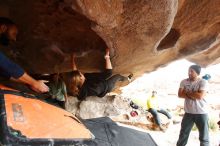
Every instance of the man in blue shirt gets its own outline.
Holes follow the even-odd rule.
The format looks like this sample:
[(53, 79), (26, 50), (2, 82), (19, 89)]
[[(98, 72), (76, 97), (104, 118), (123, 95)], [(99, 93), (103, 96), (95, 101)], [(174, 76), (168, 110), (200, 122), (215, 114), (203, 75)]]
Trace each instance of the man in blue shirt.
[[(0, 51), (0, 76), (16, 81), (24, 83), (29, 85), (31, 88), (33, 90), (40, 93), (48, 92), (49, 90), (49, 88), (45, 85), (45, 81), (43, 80), (36, 80), (27, 74), (21, 67), (10, 60), (3, 54)], [(16, 24), (9, 19), (4, 17), (0, 17), (0, 45), (7, 46), (13, 41), (16, 41), (16, 39), (18, 31)]]

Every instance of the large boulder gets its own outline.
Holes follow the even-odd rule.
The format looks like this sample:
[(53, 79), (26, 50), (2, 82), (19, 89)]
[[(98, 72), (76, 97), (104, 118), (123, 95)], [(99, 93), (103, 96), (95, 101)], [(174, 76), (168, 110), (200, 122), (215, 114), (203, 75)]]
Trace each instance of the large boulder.
[(201, 0), (197, 1), (183, 0), (143, 0), (139, 1), (127, 0), (108, 1), (98, 0), (15, 0), (5, 0), (0, 2), (0, 16), (6, 16), (14, 20), (20, 29), (17, 43), (12, 46), (13, 50), (5, 49), (6, 54), (11, 58), (20, 64), (28, 71), (32, 73), (43, 73), (66, 72), (71, 71), (71, 55), (74, 51), (77, 56), (77, 63), (80, 70), (85, 71), (95, 71), (102, 70), (104, 66), (104, 61), (103, 57), (105, 47), (111, 48), (111, 55), (115, 73), (127, 74), (132, 71), (137, 77), (145, 72), (150, 72), (173, 61), (182, 58), (186, 58), (203, 66), (219, 63), (219, 45), (220, 17), (220, 0)]
[[(108, 95), (102, 98), (96, 97), (87, 97), (86, 100), (80, 102), (75, 98), (70, 96), (68, 101), (69, 101), (66, 105), (66, 109), (70, 112), (83, 119), (88, 119), (92, 118), (105, 117), (107, 116), (111, 118), (115, 121), (118, 122), (126, 124), (135, 126), (146, 129), (152, 129), (157, 130), (159, 129), (157, 125), (155, 123), (153, 117), (150, 113), (145, 110), (137, 109), (133, 109), (131, 108), (129, 100), (118, 95)], [(169, 122), (168, 118), (164, 115), (159, 113), (162, 125), (167, 128)], [(138, 114), (134, 115), (133, 116), (132, 112), (136, 112)]]
[(106, 95), (106, 96), (101, 98), (99, 97), (92, 96), (88, 97), (84, 100), (83, 101), (79, 101), (76, 97), (72, 96), (68, 96), (68, 102), (66, 102), (65, 107), (66, 110), (81, 118), (85, 119), (101, 117), (107, 117), (105, 116), (114, 117), (119, 117), (125, 115), (123, 114), (128, 115), (132, 109), (129, 105), (128, 101), (124, 100), (121, 96), (117, 95)]

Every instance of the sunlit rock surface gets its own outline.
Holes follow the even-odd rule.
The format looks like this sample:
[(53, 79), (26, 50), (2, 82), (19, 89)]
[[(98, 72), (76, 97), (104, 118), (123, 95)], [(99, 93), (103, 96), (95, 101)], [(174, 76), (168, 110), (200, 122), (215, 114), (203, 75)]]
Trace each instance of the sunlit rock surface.
[(64, 72), (71, 71), (71, 55), (74, 51), (77, 56), (77, 63), (79, 68), (83, 71), (95, 71), (102, 70), (104, 65), (104, 58), (103, 60), (104, 51), (107, 46), (111, 49), (111, 55), (115, 73), (127, 74), (132, 71), (137, 77), (145, 72), (150, 72), (175, 60), (182, 58), (186, 58), (203, 66), (220, 63), (219, 43), (220, 21), (220, 0), (199, 0), (195, 1), (187, 0), (163, 0), (133, 1), (117, 0), (118, 1), (89, 0), (0, 0), (0, 16), (7, 16), (16, 22), (20, 30), (17, 43), (11, 46), (12, 52), (7, 48), (3, 50), (14, 60), (31, 73), (43, 73)]
[[(108, 95), (102, 98), (96, 97), (87, 97), (86, 100), (80, 102), (75, 98), (70, 96), (68, 101), (69, 101), (66, 105), (66, 110), (67, 110), (72, 113), (81, 118), (86, 119), (101, 117), (103, 117), (107, 116), (113, 119), (114, 121), (122, 123), (139, 127), (145, 129), (159, 130), (159, 128), (154, 122), (153, 118), (151, 114), (145, 110), (137, 109), (132, 109), (130, 105), (130, 101), (128, 99), (118, 95)], [(165, 115), (161, 114), (159, 114), (161, 119), (161, 123), (163, 124), (164, 128), (167, 128), (169, 121)], [(137, 115), (133, 116), (132, 116), (131, 112), (135, 112), (133, 111), (137, 112)]]
[(72, 113), (84, 119), (101, 117), (105, 116), (116, 117), (120, 115), (127, 114), (133, 109), (129, 106), (129, 103), (125, 101), (119, 96), (109, 95), (111, 96), (107, 95), (106, 96), (102, 98), (96, 97), (87, 97), (86, 100), (80, 101), (79, 101), (74, 97), (68, 97), (68, 101), (70, 102), (66, 103), (66, 109)]

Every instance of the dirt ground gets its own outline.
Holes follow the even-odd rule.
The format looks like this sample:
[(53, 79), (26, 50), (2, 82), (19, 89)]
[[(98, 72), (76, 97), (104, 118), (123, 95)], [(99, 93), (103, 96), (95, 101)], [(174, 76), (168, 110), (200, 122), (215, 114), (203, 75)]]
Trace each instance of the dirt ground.
[[(120, 122), (119, 124), (142, 131), (149, 133), (158, 145), (159, 146), (176, 146), (176, 142), (177, 142), (180, 130), (181, 124), (181, 122), (176, 124), (170, 124), (166, 131), (164, 132), (158, 130), (151, 130), (151, 128), (149, 125), (147, 126), (143, 124), (137, 124), (126, 123), (126, 122), (122, 124)], [(219, 146), (220, 142), (220, 130), (217, 129), (216, 131), (211, 131), (210, 129), (210, 146)], [(189, 137), (188, 142), (186, 146), (199, 146), (199, 134), (197, 130), (196, 131), (192, 130)]]

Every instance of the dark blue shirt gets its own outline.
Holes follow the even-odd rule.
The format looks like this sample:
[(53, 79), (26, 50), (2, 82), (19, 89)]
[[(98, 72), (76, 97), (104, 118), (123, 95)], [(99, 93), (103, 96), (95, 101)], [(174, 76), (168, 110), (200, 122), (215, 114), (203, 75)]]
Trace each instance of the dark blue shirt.
[(0, 76), (2, 76), (8, 78), (8, 79), (12, 77), (17, 79), (21, 77), (24, 73), (24, 71), (21, 67), (10, 60), (3, 54), (0, 51)]

